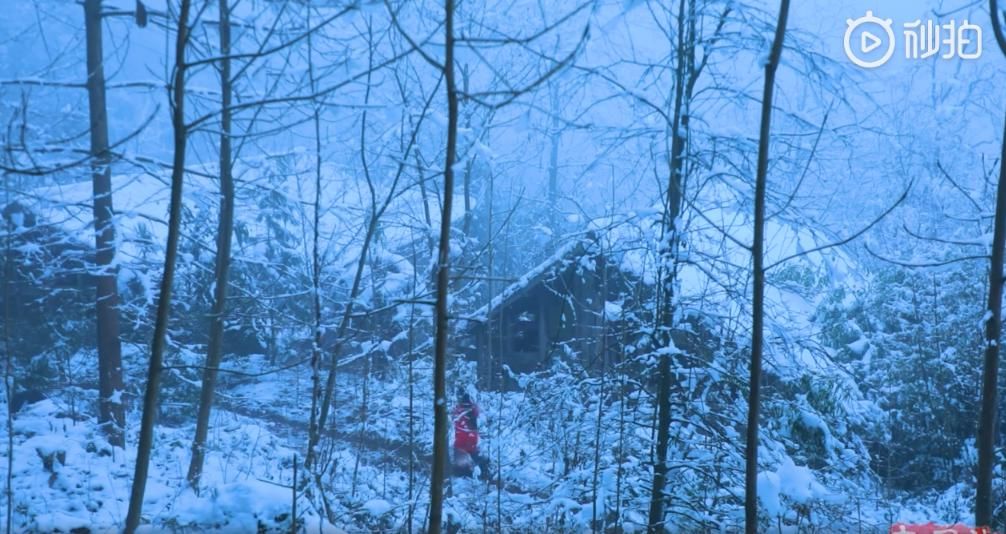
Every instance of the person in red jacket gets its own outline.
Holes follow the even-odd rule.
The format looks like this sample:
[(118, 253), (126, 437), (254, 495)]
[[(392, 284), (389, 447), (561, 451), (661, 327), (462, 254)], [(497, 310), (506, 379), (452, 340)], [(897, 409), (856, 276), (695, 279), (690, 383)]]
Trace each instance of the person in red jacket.
[(462, 476), (471, 476), (478, 465), (483, 476), (488, 474), (484, 460), (479, 454), (478, 444), (479, 440), (478, 419), (480, 414), (478, 405), (473, 401), (470, 394), (463, 388), (459, 388), (457, 392), (458, 402), (452, 411), (455, 438), (454, 445), (454, 466), (455, 474)]

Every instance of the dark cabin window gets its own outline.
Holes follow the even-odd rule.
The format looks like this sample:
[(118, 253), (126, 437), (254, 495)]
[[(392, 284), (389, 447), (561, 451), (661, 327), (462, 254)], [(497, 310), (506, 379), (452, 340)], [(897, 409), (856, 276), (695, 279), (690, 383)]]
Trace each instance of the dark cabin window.
[(512, 350), (515, 352), (522, 352), (529, 353), (538, 351), (539, 347), (537, 315), (530, 312), (523, 312), (517, 318), (512, 327)]

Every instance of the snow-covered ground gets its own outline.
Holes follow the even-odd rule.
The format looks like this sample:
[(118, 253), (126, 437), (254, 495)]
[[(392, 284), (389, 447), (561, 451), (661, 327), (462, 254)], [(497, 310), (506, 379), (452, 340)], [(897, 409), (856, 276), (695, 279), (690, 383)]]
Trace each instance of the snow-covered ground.
[[(416, 365), (413, 405), (416, 409), (410, 433), (409, 392), (400, 370), (386, 369), (384, 378), (365, 378), (353, 370), (340, 374), (335, 425), (323, 443), (324, 457), (331, 467), (321, 483), (336, 524), (323, 520), (314, 484), (304, 484), (302, 468), (296, 498), (293, 489), (294, 465), (305, 445), (310, 381), (305, 371), (291, 371), (226, 387), (220, 394), (213, 416), (201, 493), (197, 496), (185, 482), (194, 427), (158, 426), (144, 506), (145, 532), (288, 532), (295, 498), (298, 522), (310, 532), (402, 532), (423, 530), (427, 503), (432, 420), (418, 415), (432, 400), (423, 393), (430, 372)], [(481, 449), (494, 467), (490, 482), (454, 478), (444, 513), (463, 533), (499, 528), (506, 532), (586, 532), (597, 519), (620, 514), (623, 532), (644, 532), (649, 473), (644, 460), (627, 453), (616, 440), (594, 450), (596, 406), (571, 404), (572, 399), (533, 399), (534, 390), (499, 395), (483, 392), (478, 396), (486, 419)], [(94, 391), (76, 389), (24, 407), (13, 419), (13, 523), (15, 532), (113, 532), (123, 524), (130, 490), (139, 412), (130, 412), (128, 449), (112, 448), (83, 408), (94, 399)], [(825, 486), (812, 471), (787, 459), (759, 477), (759, 492), (765, 512), (780, 518), (779, 532), (885, 532), (893, 522), (967, 522), (971, 513), (965, 484), (925, 498), (905, 502), (895, 496), (873, 496)], [(726, 532), (739, 531), (739, 507), (724, 500), (724, 514), (708, 515)], [(815, 510), (829, 505), (847, 514), (842, 524), (831, 523)], [(601, 424), (617, 423), (618, 403), (610, 404)], [(368, 415), (361, 420), (361, 389), (368, 390)], [(557, 409), (568, 410), (562, 417), (550, 417)], [(616, 428), (606, 428), (605, 435), (617, 436)], [(701, 444), (696, 444), (695, 457), (701, 457)]]

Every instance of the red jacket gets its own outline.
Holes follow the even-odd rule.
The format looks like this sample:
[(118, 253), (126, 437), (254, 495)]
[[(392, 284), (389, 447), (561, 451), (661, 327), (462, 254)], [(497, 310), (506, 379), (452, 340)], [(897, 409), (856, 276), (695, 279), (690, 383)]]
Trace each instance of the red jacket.
[(479, 412), (478, 406), (474, 403), (463, 403), (456, 405), (452, 412), (452, 417), (454, 422), (455, 440), (454, 447), (469, 454), (475, 454), (478, 448), (478, 443), (479, 437), (477, 423)]

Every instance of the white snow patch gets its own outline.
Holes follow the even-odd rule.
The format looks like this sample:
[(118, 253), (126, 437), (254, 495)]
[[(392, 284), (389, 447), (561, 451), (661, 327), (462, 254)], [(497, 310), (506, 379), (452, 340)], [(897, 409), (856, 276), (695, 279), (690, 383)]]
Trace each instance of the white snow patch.
[(384, 516), (394, 508), (392, 504), (383, 499), (371, 499), (364, 503), (362, 507), (367, 513), (374, 517)]

